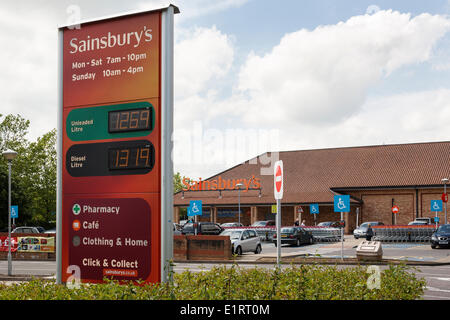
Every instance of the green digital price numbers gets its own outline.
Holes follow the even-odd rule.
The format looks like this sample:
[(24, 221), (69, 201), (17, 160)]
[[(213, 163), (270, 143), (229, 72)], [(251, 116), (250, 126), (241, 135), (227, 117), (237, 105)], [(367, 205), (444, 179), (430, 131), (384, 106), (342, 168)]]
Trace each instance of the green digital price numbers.
[(152, 122), (152, 113), (150, 108), (143, 108), (139, 109), (135, 109), (123, 110), (112, 111), (108, 112), (108, 129), (109, 133), (117, 133), (134, 131), (138, 131), (151, 130)]
[(108, 161), (110, 170), (117, 170), (140, 169), (152, 168), (152, 158), (153, 154), (150, 145), (144, 145), (142, 146), (122, 147), (109, 149), (108, 154)]

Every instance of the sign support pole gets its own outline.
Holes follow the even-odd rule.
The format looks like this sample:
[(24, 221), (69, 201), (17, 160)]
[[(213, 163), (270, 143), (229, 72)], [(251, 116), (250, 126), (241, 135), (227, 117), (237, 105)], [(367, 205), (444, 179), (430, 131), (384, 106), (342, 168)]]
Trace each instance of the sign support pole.
[(8, 264), (8, 276), (12, 276), (12, 264), (11, 243), (11, 164), (12, 160), (8, 160), (8, 168), (9, 172), (8, 179), (8, 252), (7, 256)]
[[(445, 224), (449, 223), (447, 221), (447, 202), (446, 200), (444, 205), (445, 207)], [(447, 195), (446, 186), (446, 184), (447, 182), (444, 182), (444, 194)], [(448, 181), (448, 179), (446, 180)]]
[(57, 120), (57, 170), (56, 193), (56, 234), (59, 236), (55, 238), (56, 254), (56, 259), (57, 263), (56, 268), (56, 284), (62, 284), (62, 211), (62, 184), (63, 150), (62, 146), (63, 134), (63, 88), (62, 90), (63, 82), (63, 32), (60, 28), (58, 32), (58, 97)]
[(436, 219), (435, 217), (435, 222), (436, 230), (438, 227), (438, 223), (437, 216), (438, 218), (438, 213), (439, 212), (435, 211), (435, 215)]
[[(344, 228), (345, 227), (341, 226), (341, 259), (343, 262), (344, 258), (343, 254), (344, 248)], [(344, 214), (342, 211), (341, 213), (341, 221), (345, 220), (344, 219), (343, 216), (344, 218)]]
[(280, 267), (281, 257), (281, 203), (280, 199), (277, 199), (277, 214), (276, 218), (277, 238), (277, 266)]
[(173, 207), (173, 166), (172, 157), (173, 143), (172, 139), (173, 129), (173, 85), (174, 63), (173, 59), (174, 43), (174, 37), (173, 33), (174, 27), (174, 7), (170, 6), (162, 11), (161, 24), (161, 111), (162, 109), (161, 118), (161, 186), (161, 281), (164, 282), (170, 281), (169, 277), (172, 273), (173, 247), (173, 229), (172, 225)]

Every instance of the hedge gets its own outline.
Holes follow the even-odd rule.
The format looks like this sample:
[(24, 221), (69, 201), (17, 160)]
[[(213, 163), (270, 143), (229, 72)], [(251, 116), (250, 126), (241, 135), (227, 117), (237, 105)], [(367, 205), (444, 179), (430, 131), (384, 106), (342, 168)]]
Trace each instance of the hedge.
[(401, 300), (420, 299), (424, 292), (426, 284), (425, 280), (417, 278), (412, 267), (401, 265), (391, 265), (381, 273), (379, 288), (370, 289), (367, 283), (371, 274), (367, 272), (367, 268), (362, 266), (339, 268), (334, 266), (305, 265), (271, 269), (263, 268), (244, 268), (237, 265), (213, 267), (210, 271), (197, 272), (187, 271), (181, 273), (173, 274), (173, 281), (161, 284), (150, 284), (127, 282), (119, 282), (105, 279), (105, 283), (99, 284), (80, 284), (78, 288), (70, 289), (64, 285), (59, 285), (54, 281), (36, 279), (22, 283), (0, 285), (0, 300), (109, 300), (227, 300), (344, 300)]

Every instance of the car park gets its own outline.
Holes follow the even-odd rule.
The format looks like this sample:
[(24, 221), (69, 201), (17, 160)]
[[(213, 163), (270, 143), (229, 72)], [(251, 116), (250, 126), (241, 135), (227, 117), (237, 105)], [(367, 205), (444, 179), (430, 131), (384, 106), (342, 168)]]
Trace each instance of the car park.
[[(280, 232), (281, 240), (281, 244), (289, 244), (297, 246), (301, 246), (303, 244), (313, 244), (314, 240), (312, 234), (301, 227), (283, 227)], [(273, 242), (277, 247), (277, 239), (276, 234), (273, 237)]]
[(239, 222), (226, 222), (228, 223), (223, 223), (220, 225), (222, 228), (237, 227), (243, 227), (243, 224)]
[(219, 235), (224, 229), (220, 227), (220, 225), (216, 223), (210, 222), (195, 222), (193, 223), (186, 223), (183, 227), (181, 231), (181, 234), (186, 235), (193, 235), (195, 234), (195, 230), (197, 231), (197, 235)]
[(381, 222), (377, 221), (373, 221), (371, 222), (367, 222), (363, 223), (357, 228), (353, 231), (354, 238), (356, 239), (361, 238), (365, 238), (367, 234), (368, 227), (370, 224), (373, 228), (373, 226), (378, 226), (385, 225)]
[(264, 221), (257, 221), (255, 222), (250, 226), (255, 227), (263, 227), (274, 226), (276, 225), (275, 220), (266, 220)]
[(431, 239), (431, 248), (434, 249), (438, 247), (440, 248), (447, 247), (447, 249), (450, 245), (450, 224), (446, 224), (444, 225), (440, 225), (436, 231), (432, 234)]
[(223, 236), (229, 236), (231, 241), (232, 251), (233, 254), (241, 255), (245, 252), (253, 252), (257, 254), (261, 253), (262, 249), (260, 237), (257, 234), (255, 230), (247, 229), (231, 229), (223, 231), (220, 235)]

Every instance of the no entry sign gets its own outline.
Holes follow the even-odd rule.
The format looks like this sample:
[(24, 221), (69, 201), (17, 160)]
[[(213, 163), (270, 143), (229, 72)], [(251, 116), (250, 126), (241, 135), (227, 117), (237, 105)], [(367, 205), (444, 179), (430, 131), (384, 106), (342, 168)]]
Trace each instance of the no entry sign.
[(392, 213), (396, 214), (399, 213), (399, 207), (395, 205), (395, 206), (392, 207)]
[(276, 200), (281, 200), (283, 197), (283, 164), (282, 160), (280, 160), (275, 163), (274, 168), (274, 196)]

